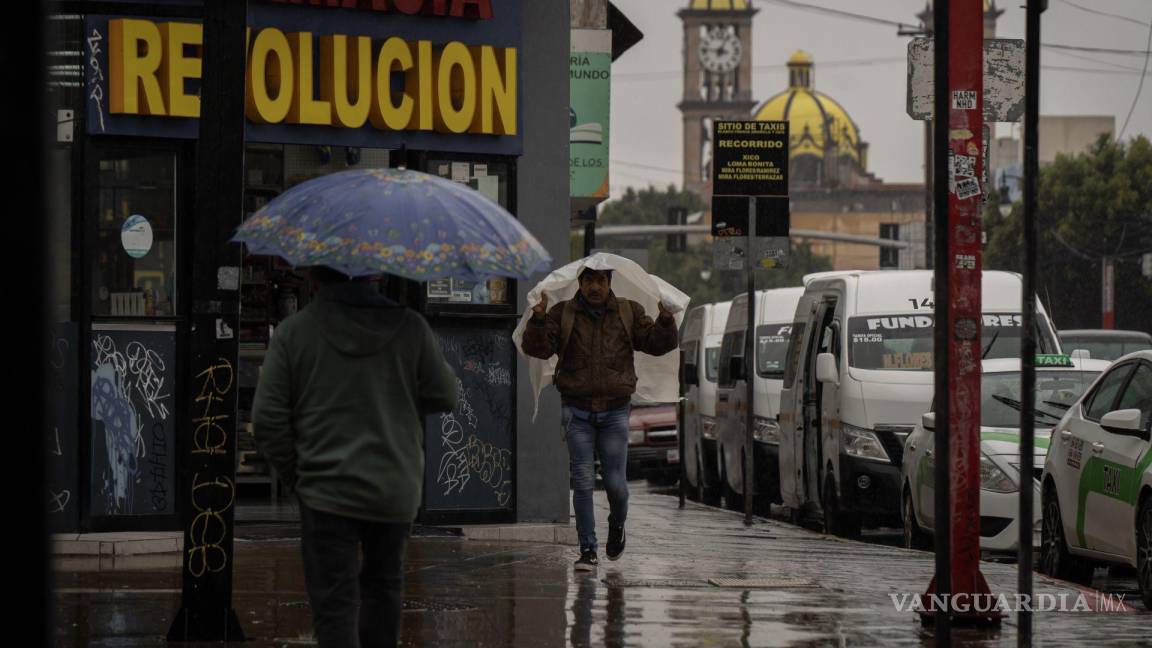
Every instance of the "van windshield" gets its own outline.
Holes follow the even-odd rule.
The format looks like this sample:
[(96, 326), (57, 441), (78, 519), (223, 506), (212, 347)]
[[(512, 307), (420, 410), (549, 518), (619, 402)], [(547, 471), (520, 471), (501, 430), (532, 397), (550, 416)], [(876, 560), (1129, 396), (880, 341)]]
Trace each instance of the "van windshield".
[[(934, 340), (934, 317), (929, 314), (901, 314), (850, 318), (848, 330), (849, 354), (850, 365), (855, 368), (876, 370), (929, 371), (933, 370)], [(1022, 315), (1014, 313), (984, 313), (981, 335), (982, 355), (986, 359), (1019, 357)], [(1037, 353), (1051, 353), (1056, 351), (1056, 344), (1046, 333), (1047, 329), (1042, 316), (1037, 313)]]
[(718, 378), (720, 346), (706, 348), (705, 353), (705, 362), (706, 378), (708, 382), (715, 383)]
[(770, 324), (758, 326), (757, 331), (757, 371), (761, 377), (779, 379), (783, 377), (786, 365), (788, 346), (792, 328), (792, 324)]

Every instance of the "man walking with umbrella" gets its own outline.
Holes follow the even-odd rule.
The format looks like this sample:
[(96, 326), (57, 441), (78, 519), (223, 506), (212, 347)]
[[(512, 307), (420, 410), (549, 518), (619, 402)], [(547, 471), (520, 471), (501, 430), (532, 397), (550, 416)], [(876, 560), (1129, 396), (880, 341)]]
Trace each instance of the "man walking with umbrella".
[(678, 332), (673, 314), (659, 303), (660, 314), (655, 321), (645, 314), (643, 307), (634, 301), (617, 298), (611, 289), (612, 271), (586, 268), (579, 274), (579, 290), (574, 298), (550, 307), (544, 292), (523, 334), (522, 351), (527, 355), (542, 359), (558, 356), (554, 382), (562, 398), (562, 422), (570, 456), (571, 487), (581, 554), (574, 567), (578, 570), (594, 570), (598, 564), (593, 502), (595, 454), (600, 456), (603, 479), (610, 506), (608, 543), (605, 550), (610, 561), (618, 559), (624, 551), (628, 496), (626, 473), (630, 403), (637, 381), (633, 351), (660, 356), (678, 348)]
[(279, 326), (267, 352), (252, 410), (256, 440), (282, 478), (300, 497), (305, 573), (320, 647), (395, 646), (398, 638), (402, 596), (401, 579), (404, 546), (419, 505), (424, 472), (423, 417), (455, 408), (460, 384), (441, 354), (432, 329), (419, 315), (381, 297), (369, 277), (386, 274), (422, 282), (449, 277), (481, 282), (495, 276), (525, 280), (550, 266), (551, 255), (510, 213), (472, 188), (428, 174), (402, 169), (357, 169), (312, 179), (289, 189), (245, 220), (232, 240), (245, 243), (249, 254), (277, 255), (295, 267), (310, 267), (312, 279), (321, 285), (319, 298)]
[(421, 499), (424, 459), (422, 445), (424, 415), (454, 409), (457, 398), (458, 381), (443, 357), (431, 329), (420, 315), (380, 296), (373, 281), (352, 279), (334, 270), (317, 267), (309, 273), (320, 288), (319, 297), (299, 313), (286, 319), (273, 336), (261, 373), (253, 408), (254, 433), (258, 444), (280, 476), (299, 496), (305, 576), (320, 648), (397, 646), (400, 626), (404, 548)]

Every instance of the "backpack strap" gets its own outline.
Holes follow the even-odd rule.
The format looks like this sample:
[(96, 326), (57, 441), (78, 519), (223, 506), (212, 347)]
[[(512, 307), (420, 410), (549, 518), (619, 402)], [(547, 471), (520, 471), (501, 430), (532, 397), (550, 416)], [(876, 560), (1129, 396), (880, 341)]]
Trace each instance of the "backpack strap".
[(632, 329), (634, 322), (634, 314), (632, 308), (632, 302), (626, 299), (621, 299), (617, 301), (619, 315), (621, 319), (630, 347), (633, 345)]
[(561, 333), (560, 346), (557, 354), (559, 361), (563, 359), (574, 325), (576, 313), (576, 308), (574, 300), (568, 300), (563, 307), (561, 318)]

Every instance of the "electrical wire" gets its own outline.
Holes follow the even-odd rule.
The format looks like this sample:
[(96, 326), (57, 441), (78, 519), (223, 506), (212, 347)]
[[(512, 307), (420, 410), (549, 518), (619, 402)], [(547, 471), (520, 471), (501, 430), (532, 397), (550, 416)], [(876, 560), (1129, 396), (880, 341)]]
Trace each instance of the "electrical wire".
[(1131, 17), (1101, 11), (1080, 5), (1069, 0), (1058, 0), (1063, 3), (1085, 12), (1108, 17), (1114, 18), (1143, 26), (1152, 26), (1152, 25)]
[[(1144, 69), (1132, 105), (1123, 125), (1117, 137), (1117, 142), (1121, 139), (1128, 125), (1140, 97), (1148, 67), (1150, 57), (1152, 57), (1152, 51), (1145, 54)], [(1149, 25), (1148, 44), (1146, 48), (1152, 49), (1152, 24)]]

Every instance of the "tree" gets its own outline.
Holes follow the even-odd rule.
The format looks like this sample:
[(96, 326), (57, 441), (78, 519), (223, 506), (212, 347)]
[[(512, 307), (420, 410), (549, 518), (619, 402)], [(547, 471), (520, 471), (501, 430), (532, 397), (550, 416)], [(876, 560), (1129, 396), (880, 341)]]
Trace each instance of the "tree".
[[(1152, 143), (1142, 135), (1122, 144), (1103, 134), (1087, 153), (1073, 156), (1062, 155), (1041, 170), (1036, 220), (1038, 257), (1037, 290), (1059, 328), (1098, 328), (1101, 323), (1102, 301), (1101, 290), (1103, 258), (1115, 259), (1115, 307), (1117, 328), (1152, 331), (1152, 282), (1141, 275), (1140, 254), (1152, 251)], [(985, 227), (989, 234), (984, 267), (1020, 272), (1023, 263), (1022, 204), (1016, 203), (1007, 217), (1001, 218), (993, 207), (985, 217)]]
[[(710, 242), (689, 246), (685, 252), (673, 253), (666, 252), (666, 237), (662, 234), (637, 239), (637, 243), (647, 248), (649, 253), (649, 272), (661, 277), (690, 296), (693, 305), (726, 301), (745, 290), (745, 273), (714, 270), (712, 246)], [(621, 199), (607, 203), (601, 208), (597, 223), (603, 225), (666, 225), (668, 207), (684, 207), (691, 213), (704, 210), (704, 203), (695, 192), (680, 190), (671, 184), (666, 190), (659, 190), (652, 186), (638, 191), (629, 187)], [(802, 285), (802, 277), (811, 272), (831, 270), (830, 258), (813, 255), (810, 244), (793, 242), (786, 268), (756, 271), (757, 288), (762, 289)], [(598, 247), (614, 247), (614, 241), (597, 240)]]

